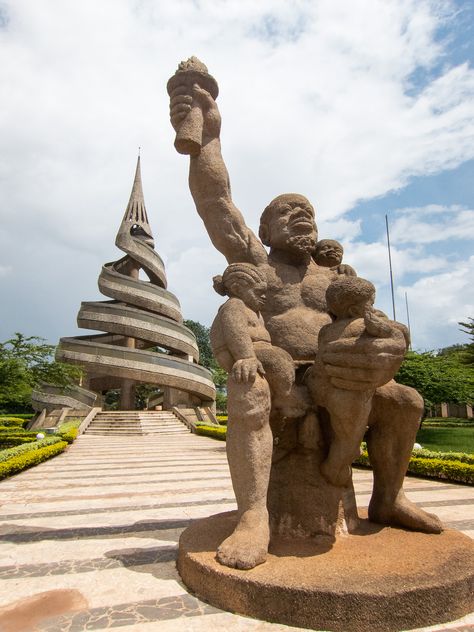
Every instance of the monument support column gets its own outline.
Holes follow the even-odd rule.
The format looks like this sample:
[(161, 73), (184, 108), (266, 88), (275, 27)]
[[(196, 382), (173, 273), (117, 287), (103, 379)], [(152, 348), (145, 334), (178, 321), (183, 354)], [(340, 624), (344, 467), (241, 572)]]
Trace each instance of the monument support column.
[[(135, 410), (135, 403), (136, 385), (134, 380), (128, 379), (123, 379), (121, 386), (120, 403), (120, 410)], [(139, 266), (134, 263), (133, 267), (130, 267), (128, 276), (135, 280), (139, 280)], [(124, 346), (131, 349), (136, 349), (136, 340), (132, 337), (127, 337), (124, 341)]]

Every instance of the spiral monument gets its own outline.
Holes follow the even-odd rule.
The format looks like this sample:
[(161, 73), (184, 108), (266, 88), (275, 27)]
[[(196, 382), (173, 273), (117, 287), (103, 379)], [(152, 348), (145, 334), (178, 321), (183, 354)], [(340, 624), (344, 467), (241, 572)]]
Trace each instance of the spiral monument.
[[(209, 371), (198, 364), (199, 354), (195, 336), (183, 323), (180, 304), (176, 296), (167, 290), (167, 280), (163, 262), (154, 248), (154, 241), (144, 202), (139, 156), (130, 199), (115, 241), (117, 247), (126, 254), (122, 258), (104, 265), (98, 280), (100, 292), (112, 300), (82, 303), (77, 317), (78, 327), (106, 333), (61, 338), (56, 355), (57, 360), (82, 366), (86, 371), (85, 387), (96, 393), (112, 389), (121, 389), (120, 409), (129, 410), (135, 408), (135, 389), (138, 384), (150, 384), (163, 388), (165, 408), (180, 403), (192, 405), (210, 405), (215, 397), (215, 388)], [(139, 278), (140, 269), (147, 275), (149, 282)]]

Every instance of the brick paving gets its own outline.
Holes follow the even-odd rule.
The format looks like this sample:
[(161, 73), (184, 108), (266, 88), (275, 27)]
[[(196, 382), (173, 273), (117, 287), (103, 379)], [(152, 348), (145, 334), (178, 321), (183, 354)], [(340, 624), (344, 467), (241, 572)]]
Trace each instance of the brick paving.
[[(164, 435), (98, 438), (83, 435), (66, 452), (51, 460), (0, 483), (0, 630), (10, 632), (33, 630), (40, 632), (75, 632), (116, 628), (121, 631), (200, 632), (215, 630), (273, 632), (294, 631), (298, 628), (263, 622), (225, 612), (206, 604), (187, 592), (175, 568), (178, 537), (192, 519), (236, 508), (223, 443), (189, 434), (183, 425), (183, 432)], [(409, 477), (404, 486), (410, 498), (428, 510), (437, 513), (447, 526), (456, 528), (474, 538), (474, 488)], [(372, 485), (371, 472), (357, 469), (354, 476), (359, 507), (367, 506)], [(424, 629), (461, 631), (474, 630), (474, 619), (472, 615), (458, 621)]]

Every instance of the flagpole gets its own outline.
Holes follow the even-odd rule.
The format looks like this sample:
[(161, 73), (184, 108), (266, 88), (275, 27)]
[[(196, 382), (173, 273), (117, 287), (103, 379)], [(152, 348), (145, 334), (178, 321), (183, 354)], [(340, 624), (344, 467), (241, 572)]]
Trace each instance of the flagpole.
[(388, 218), (387, 214), (385, 215), (386, 225), (387, 240), (388, 248), (389, 266), (390, 272), (391, 294), (392, 298), (393, 320), (396, 320), (396, 314), (395, 305), (394, 292), (393, 273), (392, 268), (391, 251), (390, 242), (389, 229)]

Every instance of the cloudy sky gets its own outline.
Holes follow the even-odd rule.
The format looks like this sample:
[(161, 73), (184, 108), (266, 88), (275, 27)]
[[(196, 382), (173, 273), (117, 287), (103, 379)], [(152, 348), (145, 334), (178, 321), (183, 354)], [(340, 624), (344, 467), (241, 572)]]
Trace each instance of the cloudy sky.
[(81, 300), (100, 300), (96, 281), (103, 263), (121, 257), (113, 242), (130, 193), (139, 145), (141, 149), (144, 194), (157, 249), (166, 263), (169, 287), (181, 300), (184, 316), (209, 325), (222, 298), (212, 292), (211, 277), (224, 269), (224, 259), (214, 251), (194, 207), (187, 186), (188, 159), (173, 150), (174, 133), (169, 123), (166, 83), (180, 61), (194, 54), (202, 59), (219, 82), (223, 153), (230, 172), (235, 202), (256, 231), (261, 210), (277, 194), (293, 190), (305, 194), (316, 206), (320, 237), (339, 239), (345, 246), (345, 260), (378, 286), (377, 306), (392, 314), (385, 232), (385, 213), (390, 221), (397, 318), (406, 323), (405, 296), (407, 292), (414, 347), (428, 350), (468, 340), (456, 323), (474, 314), (474, 2), (468, 0), (52, 0), (0, 0), (0, 341), (19, 331), (57, 343), (58, 337), (79, 334), (75, 320)]

